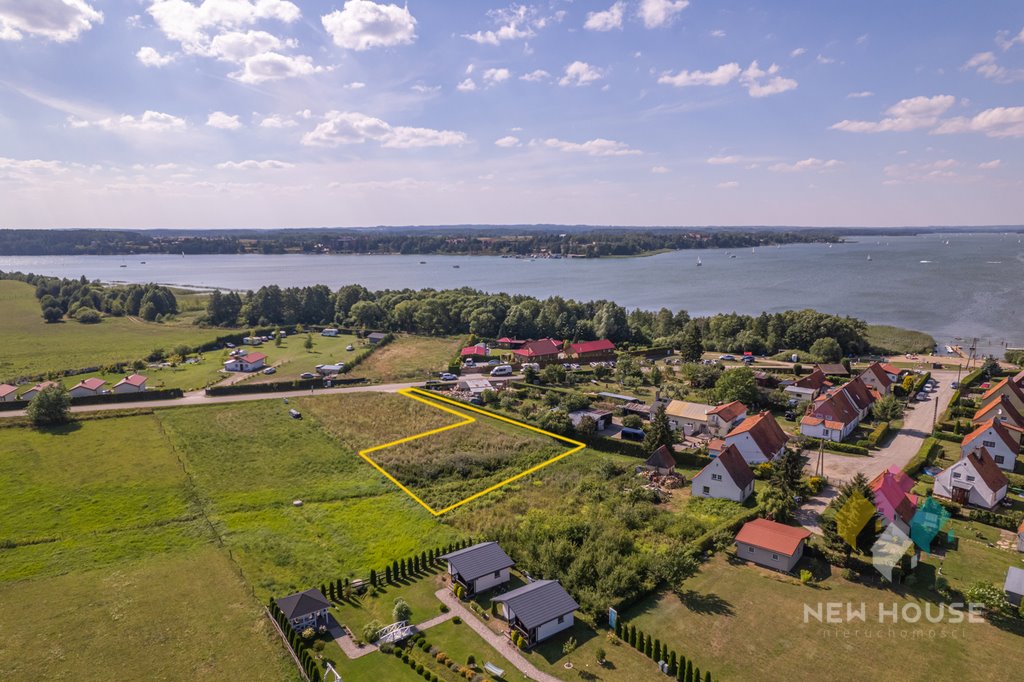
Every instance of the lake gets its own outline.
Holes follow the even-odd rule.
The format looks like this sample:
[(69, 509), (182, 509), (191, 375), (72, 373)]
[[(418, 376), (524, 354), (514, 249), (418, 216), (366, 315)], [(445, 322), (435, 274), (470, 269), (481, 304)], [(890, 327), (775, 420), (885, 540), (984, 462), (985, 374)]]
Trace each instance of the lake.
[(501, 291), (543, 297), (555, 295), (582, 300), (609, 299), (627, 307), (684, 309), (697, 316), (730, 311), (749, 314), (807, 308), (920, 330), (932, 334), (941, 345), (957, 338), (980, 337), (979, 350), (1000, 354), (1000, 345), (1024, 346), (1024, 328), (1021, 283), (1024, 279), (1024, 246), (1019, 235), (985, 234), (877, 238), (861, 237), (847, 244), (798, 244), (743, 250), (686, 250), (640, 258), (578, 259), (522, 259), (476, 256), (265, 255), (0, 257), (0, 269), (122, 282), (154, 282), (193, 287), (213, 287), (244, 290), (271, 283), (283, 286), (362, 284), (371, 289), (471, 287), (491, 292)]

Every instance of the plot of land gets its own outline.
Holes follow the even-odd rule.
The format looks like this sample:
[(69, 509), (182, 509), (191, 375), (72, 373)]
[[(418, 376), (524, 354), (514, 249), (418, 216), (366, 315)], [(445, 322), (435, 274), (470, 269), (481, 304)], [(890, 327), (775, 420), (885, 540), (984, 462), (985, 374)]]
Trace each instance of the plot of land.
[[(313, 348), (305, 349), (306, 334), (288, 336), (278, 347), (274, 342), (268, 342), (253, 350), (263, 353), (268, 356), (267, 364), (274, 366), (277, 370), (274, 375), (254, 374), (250, 380), (257, 383), (293, 380), (298, 379), (302, 373), (315, 372), (315, 366), (343, 363), (350, 363), (369, 352), (372, 347), (365, 341), (357, 339), (354, 335), (340, 335), (336, 337), (325, 337), (315, 333), (309, 335), (313, 342)], [(346, 350), (351, 344), (353, 351)]]
[(422, 380), (436, 377), (438, 373), (446, 370), (448, 361), (458, 353), (460, 344), (457, 337), (429, 337), (410, 335), (401, 335), (389, 344), (376, 350), (373, 355), (353, 370), (352, 375), (383, 383)]

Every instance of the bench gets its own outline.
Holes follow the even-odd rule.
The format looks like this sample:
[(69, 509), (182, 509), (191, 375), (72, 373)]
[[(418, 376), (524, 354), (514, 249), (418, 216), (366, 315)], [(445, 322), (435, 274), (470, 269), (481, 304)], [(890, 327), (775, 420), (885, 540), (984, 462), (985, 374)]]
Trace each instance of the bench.
[(504, 670), (489, 662), (486, 662), (483, 667), (486, 672), (497, 678), (504, 678)]

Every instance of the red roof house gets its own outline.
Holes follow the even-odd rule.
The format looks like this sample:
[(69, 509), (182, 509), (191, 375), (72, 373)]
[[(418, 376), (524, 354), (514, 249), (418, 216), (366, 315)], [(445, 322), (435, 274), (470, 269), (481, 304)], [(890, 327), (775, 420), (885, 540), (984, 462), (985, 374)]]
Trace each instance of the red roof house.
[(816, 399), (809, 411), (801, 420), (800, 431), (803, 435), (839, 442), (846, 438), (849, 434), (860, 422), (861, 414), (849, 395), (838, 386)]
[(512, 352), (521, 360), (526, 361), (535, 361), (542, 360), (551, 361), (557, 359), (562, 350), (562, 346), (561, 342), (548, 338), (528, 342)]
[(469, 358), (477, 358), (475, 357), (483, 358), (489, 356), (489, 350), (485, 344), (481, 343), (475, 345), (462, 348), (459, 355), (464, 359)]
[(770, 461), (782, 454), (789, 437), (781, 428), (773, 416), (769, 412), (765, 411), (756, 415), (746, 417), (742, 422), (726, 435), (724, 439), (726, 446), (735, 446), (749, 466)]
[(917, 496), (910, 494), (915, 482), (899, 467), (893, 466), (877, 476), (868, 485), (874, 493), (876, 507), (881, 515), (891, 523), (895, 523), (905, 533), (909, 533), (910, 522), (916, 510), (918, 501)]
[(1024, 416), (1016, 409), (1011, 401), (1005, 395), (1001, 395), (976, 411), (973, 417), (975, 423), (995, 419), (1006, 424), (1011, 424), (1018, 427), (1024, 427)]
[(579, 342), (571, 345), (571, 353), (575, 355), (580, 359), (586, 359), (600, 357), (610, 357), (614, 354), (616, 349), (615, 345), (612, 341), (605, 339), (600, 340)]
[(804, 528), (789, 526), (765, 519), (758, 518), (743, 525), (735, 539), (737, 547), (737, 557), (765, 566), (788, 572), (792, 569), (802, 556), (805, 541), (812, 533)]
[(984, 448), (988, 450), (994, 461), (1000, 468), (1009, 471), (1013, 471), (1020, 446), (1021, 434), (1019, 430), (1007, 426), (1001, 422), (993, 419), (981, 423), (974, 431), (964, 436), (961, 446), (961, 457), (965, 456), (971, 452)]
[(17, 387), (9, 384), (0, 384), (0, 402), (13, 401), (17, 399), (16, 393), (17, 391)]

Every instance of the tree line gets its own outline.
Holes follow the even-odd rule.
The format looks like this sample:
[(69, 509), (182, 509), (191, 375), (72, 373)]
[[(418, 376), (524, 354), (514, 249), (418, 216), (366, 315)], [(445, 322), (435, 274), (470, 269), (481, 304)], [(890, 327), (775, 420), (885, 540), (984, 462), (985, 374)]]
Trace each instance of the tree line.
[(155, 321), (164, 316), (176, 314), (178, 310), (177, 299), (169, 288), (155, 284), (135, 284), (120, 286), (107, 286), (87, 280), (84, 275), (78, 279), (59, 278), (30, 274), (0, 272), (0, 279), (10, 279), (25, 282), (35, 287), (35, 296), (39, 300), (42, 316), (48, 322), (57, 322), (66, 316), (84, 323), (100, 322), (101, 313), (113, 316), (139, 316), (148, 321)]

